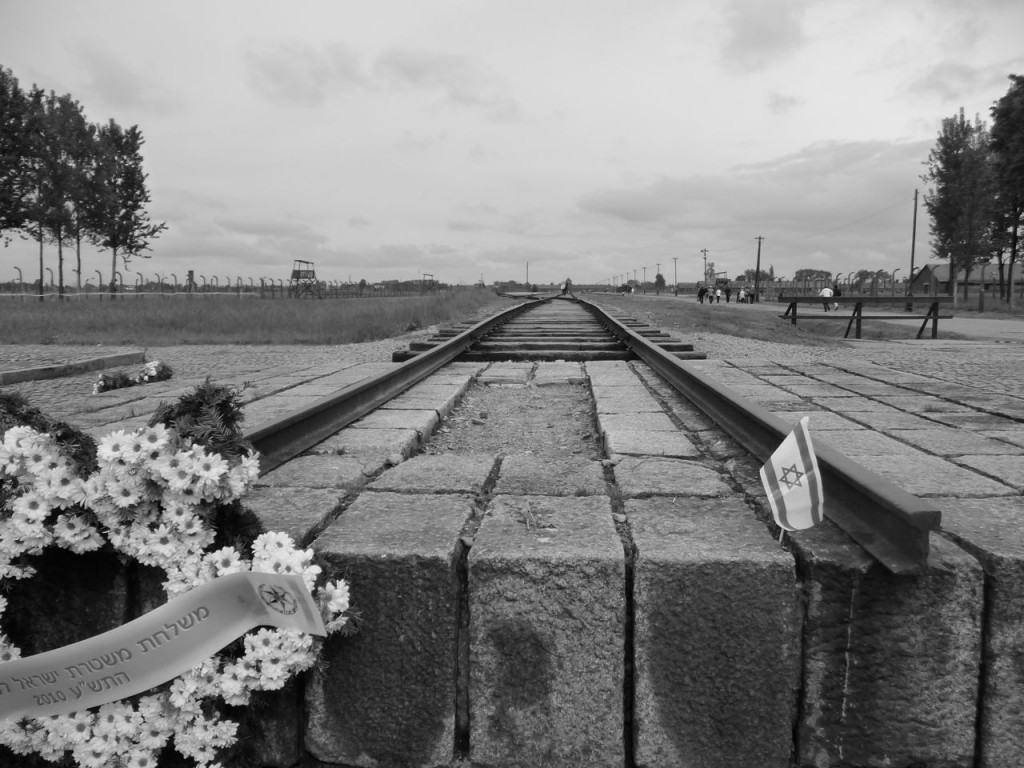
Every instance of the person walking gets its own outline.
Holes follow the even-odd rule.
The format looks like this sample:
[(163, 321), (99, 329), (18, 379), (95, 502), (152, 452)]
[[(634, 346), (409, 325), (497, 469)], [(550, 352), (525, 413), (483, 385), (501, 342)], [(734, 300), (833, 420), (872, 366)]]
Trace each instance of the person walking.
[[(830, 300), (833, 296), (833, 289), (827, 286), (820, 291), (819, 295), (823, 300), (824, 311), (828, 312), (832, 303)], [(837, 303), (835, 306), (838, 307)]]
[(721, 300), (722, 292), (721, 288), (716, 288), (715, 291), (715, 302), (719, 304)]
[(700, 304), (704, 304), (704, 299), (707, 293), (707, 288), (703, 285), (701, 285), (698, 290), (697, 293), (698, 300)]

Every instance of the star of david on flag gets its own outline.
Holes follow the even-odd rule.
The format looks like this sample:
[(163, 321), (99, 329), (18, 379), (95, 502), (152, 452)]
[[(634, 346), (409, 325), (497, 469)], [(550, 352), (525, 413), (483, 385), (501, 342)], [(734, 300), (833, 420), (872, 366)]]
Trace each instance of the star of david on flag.
[(807, 428), (808, 417), (803, 417), (797, 426), (785, 439), (760, 470), (760, 476), (768, 497), (774, 518), (781, 528), (791, 531), (809, 528), (821, 521), (823, 514), (823, 497), (820, 474), (810, 435)]

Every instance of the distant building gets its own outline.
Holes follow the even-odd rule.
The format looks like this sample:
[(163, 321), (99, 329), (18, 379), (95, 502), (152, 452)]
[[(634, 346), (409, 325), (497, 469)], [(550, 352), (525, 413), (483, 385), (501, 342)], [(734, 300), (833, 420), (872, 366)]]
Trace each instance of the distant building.
[[(926, 265), (915, 272), (911, 285), (911, 289), (914, 294), (928, 294), (934, 291), (935, 295), (947, 295), (951, 292), (949, 283), (950, 267), (948, 263), (937, 263)], [(999, 278), (997, 265), (991, 264), (974, 266), (971, 271), (969, 282), (970, 286), (980, 286), (983, 276), (986, 288), (998, 283)], [(957, 286), (962, 286), (966, 278), (966, 271), (962, 269), (956, 273)]]

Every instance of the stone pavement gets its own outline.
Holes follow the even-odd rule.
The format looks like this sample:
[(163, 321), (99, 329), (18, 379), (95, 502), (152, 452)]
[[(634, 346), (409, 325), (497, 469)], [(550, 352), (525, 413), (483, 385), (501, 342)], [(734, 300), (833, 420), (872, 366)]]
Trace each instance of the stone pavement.
[[(439, 764), (461, 750), (492, 765), (621, 765), (625, 749), (644, 765), (786, 766), (793, 748), (806, 766), (905, 764), (1002, 766), (1024, 764), (1024, 646), (1020, 625), (1024, 602), (1024, 344), (991, 341), (857, 342), (842, 348), (800, 348), (716, 339), (722, 357), (689, 363), (792, 422), (809, 414), (812, 435), (915, 494), (935, 501), (944, 515), (925, 578), (891, 577), (829, 523), (789, 537), (783, 549), (766, 534), (757, 468), (738, 446), (640, 365), (590, 364), (585, 367), (608, 464), (584, 462), (561, 473), (574, 478), (574, 496), (557, 497), (549, 474), (524, 457), (415, 455), (423, 440), (485, 366), (464, 364), (414, 388), (396, 403), (339, 433), (322, 451), (267, 475), (248, 501), (269, 526), (296, 534), (352, 578), (354, 603), (364, 608), (364, 632), (331, 645), (331, 664), (312, 676), (304, 695), (309, 724), (277, 723), (284, 755), (301, 743), (320, 760), (380, 765)], [(384, 348), (176, 348), (150, 352), (178, 372), (171, 381), (91, 396), (92, 374), (12, 386), (49, 413), (100, 432), (144, 422), (154, 405), (209, 375), (246, 388), (248, 427), (388, 366)], [(541, 365), (539, 379), (580, 387), (580, 371)], [(508, 373), (496, 365), (491, 385), (510, 386)]]

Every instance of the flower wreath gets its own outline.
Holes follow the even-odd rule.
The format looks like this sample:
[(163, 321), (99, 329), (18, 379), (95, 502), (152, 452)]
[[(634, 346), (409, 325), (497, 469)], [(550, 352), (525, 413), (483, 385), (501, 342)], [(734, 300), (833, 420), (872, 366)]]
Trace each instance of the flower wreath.
[(161, 381), (170, 379), (173, 373), (171, 367), (161, 361), (149, 361), (140, 372), (131, 377), (126, 372), (100, 373), (93, 387), (93, 394), (97, 394), (111, 390), (144, 384), (153, 381)]
[[(242, 415), (236, 393), (205, 383), (174, 407), (162, 406), (148, 426), (131, 432), (114, 431), (96, 443), (66, 427), (44, 431), (28, 424), (40, 415), (15, 396), (0, 394), (0, 581), (31, 578), (35, 572), (29, 558), (54, 545), (78, 554), (106, 548), (136, 562), (162, 569), (166, 595), (172, 598), (220, 576), (245, 571), (301, 575), (320, 609), (327, 632), (350, 631), (348, 583), (324, 579), (310, 549), (298, 549), (287, 534), (275, 531), (251, 535), (252, 518), (238, 502), (258, 475), (258, 456), (242, 442), (236, 426)], [(171, 740), (176, 751), (203, 767), (215, 768), (218, 751), (236, 743), (238, 724), (222, 716), (221, 706), (247, 706), (254, 691), (280, 690), (293, 675), (314, 665), (323, 641), (295, 630), (259, 628), (169, 683), (140, 696), (68, 715), (0, 722), (0, 742), (18, 754), (34, 753), (53, 762), (69, 756), (82, 767), (152, 768)], [(0, 629), (0, 663), (20, 657), (20, 651)], [(22, 407), (20, 425), (4, 429), (4, 407), (13, 404)], [(0, 619), (8, 600), (0, 595)]]

